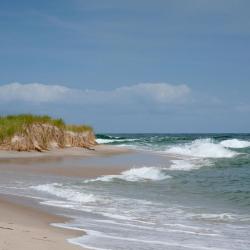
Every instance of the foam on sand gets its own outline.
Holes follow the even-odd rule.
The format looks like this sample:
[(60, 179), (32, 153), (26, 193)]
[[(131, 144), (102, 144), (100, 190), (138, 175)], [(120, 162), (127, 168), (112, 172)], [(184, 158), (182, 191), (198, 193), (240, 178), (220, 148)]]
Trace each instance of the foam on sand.
[(119, 175), (108, 175), (96, 178), (96, 179), (85, 180), (86, 183), (96, 181), (102, 181), (107, 182), (112, 181), (116, 179), (118, 179), (131, 182), (146, 181), (160, 181), (166, 179), (171, 178), (171, 176), (167, 175), (163, 172), (163, 169), (155, 167), (142, 167), (140, 168), (134, 168), (124, 171)]

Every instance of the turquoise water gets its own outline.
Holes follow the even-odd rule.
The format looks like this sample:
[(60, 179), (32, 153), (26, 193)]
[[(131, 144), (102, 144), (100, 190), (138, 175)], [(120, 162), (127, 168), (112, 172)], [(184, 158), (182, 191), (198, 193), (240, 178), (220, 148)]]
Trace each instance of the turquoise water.
[[(78, 164), (90, 166), (95, 165), (115, 166), (126, 165), (129, 169), (117, 175), (102, 176), (92, 179), (53, 177), (44, 179), (30, 176), (20, 177), (21, 181), (15, 183), (11, 180), (11, 185), (19, 185), (21, 191), (15, 188), (14, 192), (20, 192), (41, 198), (44, 205), (53, 207), (60, 213), (69, 215), (75, 219), (71, 222), (60, 226), (86, 230), (87, 235), (76, 239), (71, 239), (70, 242), (94, 249), (101, 249), (126, 250), (130, 249), (149, 250), (153, 249), (162, 250), (250, 250), (250, 134), (110, 134), (97, 136), (97, 142), (136, 149), (136, 153), (105, 157), (80, 159)], [(9, 178), (2, 176), (2, 183)], [(5, 188), (10, 184), (6, 183)], [(27, 179), (24, 183), (23, 178)]]

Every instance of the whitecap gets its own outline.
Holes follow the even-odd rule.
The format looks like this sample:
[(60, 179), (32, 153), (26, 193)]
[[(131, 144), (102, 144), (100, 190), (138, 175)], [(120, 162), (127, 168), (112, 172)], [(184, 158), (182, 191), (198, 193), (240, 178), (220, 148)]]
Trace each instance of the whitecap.
[(98, 144), (106, 144), (116, 142), (122, 143), (127, 142), (131, 142), (139, 140), (137, 139), (128, 139), (130, 138), (126, 139), (117, 138), (113, 139), (107, 139), (97, 138), (96, 141)]
[(166, 179), (171, 178), (171, 176), (165, 174), (162, 169), (155, 167), (143, 167), (139, 168), (134, 168), (124, 171), (119, 175), (108, 175), (99, 177), (95, 179), (86, 180), (85, 183), (96, 181), (102, 181), (107, 182), (115, 180), (113, 179), (118, 179), (131, 182), (144, 181), (160, 181)]
[(224, 147), (220, 144), (215, 143), (212, 139), (208, 138), (206, 139), (199, 139), (195, 140), (191, 143), (174, 146), (166, 150), (165, 152), (177, 155), (182, 155), (194, 157), (205, 158), (230, 158), (235, 156), (239, 154), (238, 153)]
[(237, 139), (230, 139), (222, 141), (221, 140), (220, 144), (225, 147), (230, 148), (245, 148), (250, 147), (250, 141), (246, 141)]
[(193, 170), (198, 169), (204, 166), (210, 166), (211, 164), (211, 162), (207, 160), (203, 159), (192, 159), (188, 160), (171, 160), (171, 164), (172, 163), (169, 168), (169, 170), (174, 170), (189, 171)]
[(96, 139), (96, 142), (99, 144), (106, 144), (111, 143), (117, 141), (116, 139), (104, 139), (98, 138), (100, 139)]

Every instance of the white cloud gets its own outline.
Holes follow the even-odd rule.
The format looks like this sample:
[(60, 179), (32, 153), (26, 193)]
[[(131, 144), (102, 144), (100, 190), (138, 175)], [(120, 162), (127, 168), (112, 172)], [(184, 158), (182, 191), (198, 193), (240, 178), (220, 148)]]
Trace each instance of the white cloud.
[(127, 87), (123, 87), (115, 90), (116, 93), (121, 96), (127, 94), (127, 96), (133, 95), (135, 98), (139, 97), (143, 99), (147, 99), (153, 101), (157, 103), (173, 103), (179, 102), (177, 103), (183, 102), (184, 99), (189, 95), (190, 91), (189, 87), (185, 85), (173, 85), (165, 83), (141, 83), (143, 84), (139, 84)]
[(1, 86), (0, 87), (0, 101), (2, 102), (15, 101), (36, 102), (56, 102), (60, 100), (65, 95), (67, 95), (70, 89), (59, 85), (46, 85), (37, 83), (25, 84), (16, 83), (13, 83)]
[(37, 83), (24, 84), (16, 83), (12, 83), (0, 86), (0, 102), (8, 102), (19, 101), (35, 103), (57, 103), (80, 104), (115, 104), (140, 103), (163, 104), (176, 104), (185, 102), (190, 94), (191, 90), (187, 85), (175, 85), (164, 83), (142, 83), (130, 86), (126, 86), (107, 91), (74, 89), (59, 85), (48, 85)]

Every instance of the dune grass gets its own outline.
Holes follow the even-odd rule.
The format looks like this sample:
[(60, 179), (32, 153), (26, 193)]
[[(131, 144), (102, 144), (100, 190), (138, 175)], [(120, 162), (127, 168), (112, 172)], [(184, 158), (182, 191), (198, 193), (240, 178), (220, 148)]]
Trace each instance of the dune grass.
[(72, 125), (66, 125), (65, 128), (67, 131), (71, 131), (73, 132), (80, 133), (88, 131), (92, 131), (94, 129), (90, 126), (86, 125), (74, 125), (70, 124)]
[(26, 127), (33, 124), (49, 124), (58, 127), (58, 128), (74, 132), (83, 132), (90, 131), (93, 129), (89, 126), (85, 125), (66, 125), (65, 122), (61, 119), (53, 119), (52, 117), (45, 115), (19, 114), (21, 115), (16, 115), (0, 116), (0, 142), (3, 142), (5, 139), (13, 137), (16, 134), (20, 133), (25, 130), (23, 129)]

